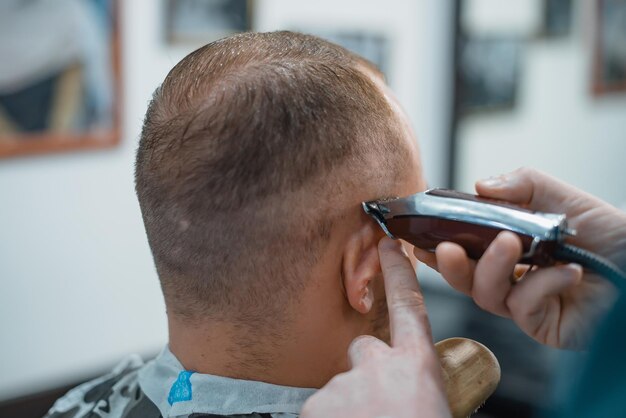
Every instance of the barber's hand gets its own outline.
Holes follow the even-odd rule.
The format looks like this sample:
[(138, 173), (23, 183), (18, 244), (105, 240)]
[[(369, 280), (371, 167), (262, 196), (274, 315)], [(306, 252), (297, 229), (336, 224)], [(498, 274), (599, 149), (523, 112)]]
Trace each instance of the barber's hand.
[(384, 237), (378, 245), (390, 318), (392, 347), (371, 336), (361, 336), (354, 340), (349, 349), (349, 355), (352, 365), (352, 370), (336, 376), (304, 404), (301, 417), (306, 418), (358, 417), (362, 418), (375, 417), (450, 417), (439, 361), (432, 340), (429, 323), (420, 288), (410, 262), (400, 243)]
[[(478, 262), (468, 259), (462, 247), (449, 242), (441, 243), (433, 254), (415, 248), (414, 253), (418, 259), (439, 271), (453, 288), (472, 297), (479, 307), (498, 315), (511, 318), (524, 332), (541, 343), (560, 348), (581, 349), (586, 347), (589, 336), (599, 317), (611, 306), (615, 295), (612, 286), (597, 276), (583, 272), (580, 266), (571, 264), (533, 270), (523, 275), (519, 281), (515, 280), (521, 269), (515, 266), (522, 254), (521, 242), (517, 236), (508, 232), (503, 232), (494, 241)], [(570, 243), (600, 254), (624, 268), (626, 252), (626, 215), (610, 205), (592, 196), (536, 170), (523, 168), (511, 173), (481, 181), (476, 184), (476, 190), (480, 195), (510, 202), (538, 211), (567, 214), (569, 226), (577, 231), (577, 235)]]

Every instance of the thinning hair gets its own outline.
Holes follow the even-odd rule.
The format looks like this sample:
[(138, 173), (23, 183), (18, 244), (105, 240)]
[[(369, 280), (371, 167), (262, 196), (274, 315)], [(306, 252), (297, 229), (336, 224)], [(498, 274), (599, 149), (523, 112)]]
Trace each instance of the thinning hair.
[(342, 48), (316, 37), (290, 32), (240, 34), (208, 44), (185, 57), (170, 72), (154, 94), (146, 114), (136, 159), (136, 188), (149, 241), (169, 312), (190, 320), (208, 317), (242, 320), (254, 327), (281, 313), (288, 304), (296, 302), (331, 233), (331, 227), (343, 210), (360, 202), (346, 202), (349, 191), (381, 176), (393, 182), (394, 174), (402, 169), (402, 134), (391, 107), (366, 72), (375, 72), (371, 64)]

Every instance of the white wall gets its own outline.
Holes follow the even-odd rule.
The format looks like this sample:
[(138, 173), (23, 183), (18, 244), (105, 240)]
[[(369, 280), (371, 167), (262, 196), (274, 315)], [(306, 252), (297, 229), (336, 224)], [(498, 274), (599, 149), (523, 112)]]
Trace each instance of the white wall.
[[(122, 144), (114, 150), (0, 160), (0, 400), (40, 390), (98, 372), (109, 367), (127, 353), (136, 352), (148, 355), (158, 350), (167, 340), (164, 307), (133, 190), (132, 167), (135, 148), (147, 102), (153, 90), (186, 51), (163, 46), (161, 2), (152, 0), (122, 0), (123, 24), (124, 127)], [(382, 3), (374, 0), (313, 1), (265, 0), (258, 3), (256, 23), (260, 30), (319, 26), (323, 27), (378, 28), (389, 34), (394, 44), (392, 55), (392, 78), (399, 97), (414, 121), (421, 141), (428, 176), (432, 184), (444, 184), (446, 171), (444, 150), (448, 93), (446, 88), (450, 1), (433, 0), (395, 0)]]
[(575, 9), (572, 35), (565, 38), (553, 40), (535, 39), (527, 44), (523, 57), (518, 103), (515, 110), (470, 116), (460, 124), (458, 140), (459, 151), (456, 184), (460, 189), (473, 191), (474, 180), (508, 171), (524, 165), (533, 166), (559, 177), (621, 207), (626, 208), (626, 188), (623, 183), (626, 152), (626, 93), (601, 97), (592, 96), (590, 87), (592, 63), (592, 14), (593, 2), (578, 1)]

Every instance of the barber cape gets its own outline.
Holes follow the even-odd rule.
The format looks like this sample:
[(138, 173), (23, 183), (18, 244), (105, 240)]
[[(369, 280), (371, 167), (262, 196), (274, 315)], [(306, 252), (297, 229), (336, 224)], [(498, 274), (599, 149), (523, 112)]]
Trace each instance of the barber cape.
[(99, 378), (83, 384), (73, 389), (55, 403), (44, 418), (68, 418), (72, 417), (115, 418), (191, 417), (196, 418), (238, 417), (265, 418), (291, 417), (298, 416), (303, 404), (316, 390), (312, 389), (280, 386), (261, 382), (235, 379), (186, 371), (167, 346), (158, 357), (146, 364), (137, 356), (131, 356), (115, 367), (112, 372)]

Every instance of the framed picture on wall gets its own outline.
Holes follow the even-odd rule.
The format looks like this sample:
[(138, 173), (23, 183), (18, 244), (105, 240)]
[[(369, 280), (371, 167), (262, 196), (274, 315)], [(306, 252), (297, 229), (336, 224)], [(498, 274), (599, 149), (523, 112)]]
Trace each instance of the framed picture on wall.
[(626, 0), (596, 0), (597, 4), (596, 13), (595, 47), (593, 75), (593, 92), (598, 95), (613, 92), (626, 91)]
[(0, 26), (0, 158), (79, 149), (90, 149), (110, 147), (118, 143), (120, 134), (120, 69), (119, 12), (117, 0), (57, 0), (49, 1), (9, 2), (0, 6), (3, 22)]
[(463, 113), (514, 108), (516, 101), (520, 72), (522, 41), (513, 38), (485, 37), (465, 38), (461, 44), (461, 50), (459, 58), (459, 99), (460, 111)]
[(543, 26), (542, 31), (542, 35), (549, 38), (566, 36), (570, 33), (572, 18), (572, 0), (544, 0)]
[(233, 34), (252, 30), (252, 0), (166, 0), (166, 40), (171, 44), (185, 43), (202, 45)]

